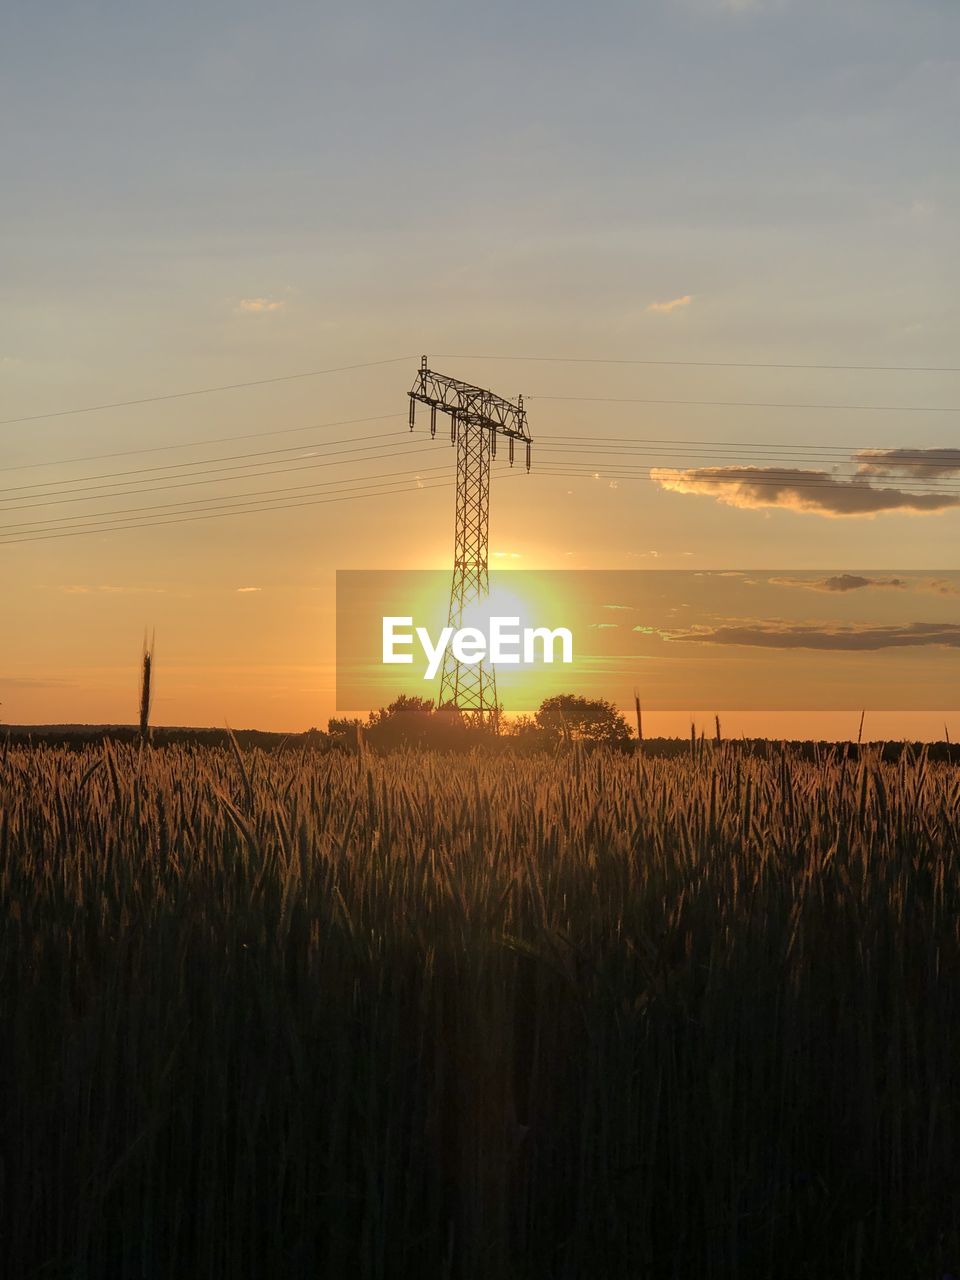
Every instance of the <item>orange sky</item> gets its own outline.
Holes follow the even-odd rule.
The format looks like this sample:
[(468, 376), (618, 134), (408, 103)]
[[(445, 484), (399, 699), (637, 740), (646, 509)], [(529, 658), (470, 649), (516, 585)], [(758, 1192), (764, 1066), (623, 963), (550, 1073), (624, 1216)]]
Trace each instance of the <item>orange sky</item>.
[[(443, 435), (406, 431), (407, 394), (423, 351), (439, 371), (525, 399), (535, 443), (533, 473), (508, 475), (500, 454), (491, 505), (491, 564), (530, 569), (951, 570), (960, 540), (960, 460), (925, 454), (918, 470), (896, 450), (955, 450), (960, 322), (956, 276), (955, 68), (943, 55), (960, 34), (960, 12), (927, 5), (905, 24), (894, 8), (696, 0), (656, 7), (488, 6), (439, 16), (432, 7), (377, 12), (244, 7), (226, 23), (175, 0), (161, 9), (110, 14), (23, 9), (0, 46), (6, 115), (19, 123), (5, 138), (0, 237), (11, 246), (0, 281), (0, 716), (7, 723), (130, 722), (137, 708), (137, 666), (145, 629), (157, 637), (156, 723), (303, 729), (333, 714), (334, 571), (449, 567), (453, 542), (453, 454)], [(876, 734), (941, 734), (941, 715), (880, 721)], [(824, 713), (795, 722), (812, 735), (852, 730)], [(786, 718), (751, 712), (750, 731), (788, 732)], [(913, 623), (933, 621), (934, 596), (915, 595)], [(686, 733), (687, 706), (660, 726)], [(822, 600), (811, 592), (804, 606), (816, 622)], [(932, 665), (946, 663), (944, 645), (928, 646)], [(223, 516), (245, 498), (260, 510)]]

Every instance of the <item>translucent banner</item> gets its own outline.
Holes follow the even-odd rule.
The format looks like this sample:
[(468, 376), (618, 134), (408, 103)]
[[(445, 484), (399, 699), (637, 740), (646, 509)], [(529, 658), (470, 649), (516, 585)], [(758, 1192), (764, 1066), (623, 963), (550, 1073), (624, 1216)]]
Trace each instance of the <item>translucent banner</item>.
[(491, 570), (485, 599), (450, 602), (450, 571), (340, 571), (337, 575), (337, 709), (366, 710), (387, 704), (400, 694), (439, 702), (458, 666), (465, 678), (478, 668), (492, 675), (497, 702), (508, 715), (528, 712), (556, 693), (575, 693), (626, 705), (637, 693), (646, 709), (676, 711), (692, 708), (825, 711), (853, 709), (947, 711), (960, 707), (960, 571), (893, 571), (523, 571)]

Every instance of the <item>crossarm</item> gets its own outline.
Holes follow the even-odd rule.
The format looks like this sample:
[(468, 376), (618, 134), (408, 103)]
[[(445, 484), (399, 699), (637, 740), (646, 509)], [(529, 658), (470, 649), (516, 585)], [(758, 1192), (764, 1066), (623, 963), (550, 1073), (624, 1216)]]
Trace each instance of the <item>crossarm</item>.
[(410, 394), (412, 421), (413, 402), (418, 401), (455, 417), (459, 422), (469, 425), (485, 426), (510, 438), (527, 443), (531, 443), (522, 396), (515, 404), (490, 391), (435, 372), (428, 368), (425, 356)]

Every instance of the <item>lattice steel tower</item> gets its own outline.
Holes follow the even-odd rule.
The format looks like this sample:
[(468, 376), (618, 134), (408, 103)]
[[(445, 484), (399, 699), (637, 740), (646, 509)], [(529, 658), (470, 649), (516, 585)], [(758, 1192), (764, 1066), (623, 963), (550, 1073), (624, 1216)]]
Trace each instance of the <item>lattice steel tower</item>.
[[(463, 626), (464, 612), (488, 596), (488, 548), (490, 464), (496, 453), (497, 434), (507, 437), (511, 467), (517, 440), (524, 444), (526, 468), (530, 470), (532, 441), (528, 431), (522, 397), (513, 404), (490, 391), (431, 371), (425, 355), (410, 395), (409, 424), (412, 432), (415, 424), (415, 408), (418, 401), (429, 406), (431, 435), (435, 438), (438, 411), (450, 417), (450, 437), (457, 450), (457, 486), (454, 565), (447, 625), (459, 630)], [(482, 663), (472, 664), (457, 662), (448, 647), (444, 657), (438, 706), (454, 706), (466, 718), (479, 722), (496, 721), (498, 709), (494, 669)]]

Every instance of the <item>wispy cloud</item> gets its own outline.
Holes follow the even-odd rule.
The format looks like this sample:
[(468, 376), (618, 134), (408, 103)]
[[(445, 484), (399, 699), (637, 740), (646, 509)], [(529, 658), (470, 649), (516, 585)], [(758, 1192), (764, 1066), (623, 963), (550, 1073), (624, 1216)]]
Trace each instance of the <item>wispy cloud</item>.
[(258, 314), (271, 313), (281, 310), (285, 304), (284, 300), (272, 299), (264, 297), (240, 299), (238, 310), (245, 314)]
[(161, 587), (108, 585), (72, 584), (67, 584), (52, 588), (62, 593), (70, 595), (86, 595), (97, 594), (124, 595), (165, 594), (166, 589)]
[(921, 591), (939, 595), (948, 596), (960, 595), (960, 584), (955, 580), (940, 578), (931, 578), (923, 580), (916, 588)]
[(244, 586), (236, 588), (236, 592), (240, 594), (259, 593), (263, 589), (258, 586)]
[(700, 626), (687, 630), (661, 633), (670, 641), (715, 645), (841, 651), (875, 651), (889, 649), (928, 647), (960, 648), (960, 624), (919, 622), (888, 625), (866, 624), (843, 625), (827, 624), (800, 624), (777, 621), (753, 621), (712, 627)]
[(55, 679), (4, 676), (0, 674), (0, 689), (20, 689), (33, 690), (74, 687), (73, 683), (60, 679)]
[(649, 477), (667, 491), (708, 496), (723, 504), (743, 509), (779, 508), (831, 517), (867, 517), (890, 512), (929, 514), (960, 507), (960, 494), (931, 492), (917, 493), (898, 488), (872, 486), (867, 477), (837, 478), (825, 471), (787, 468), (764, 468), (749, 466), (690, 468), (652, 468)]
[(841, 593), (865, 589), (882, 588), (905, 590), (910, 584), (902, 578), (877, 578), (847, 573), (843, 573), (820, 579), (808, 579), (788, 576), (773, 577), (768, 580), (770, 584), (811, 590), (820, 592)]
[(691, 295), (684, 295), (669, 300), (652, 302), (645, 308), (649, 312), (659, 314), (669, 314), (679, 309), (689, 306), (693, 300)]
[(929, 479), (960, 474), (960, 448), (927, 448), (921, 449), (895, 448), (891, 449), (868, 449), (856, 451), (853, 460), (859, 464), (859, 474), (882, 477), (909, 477), (915, 479)]

